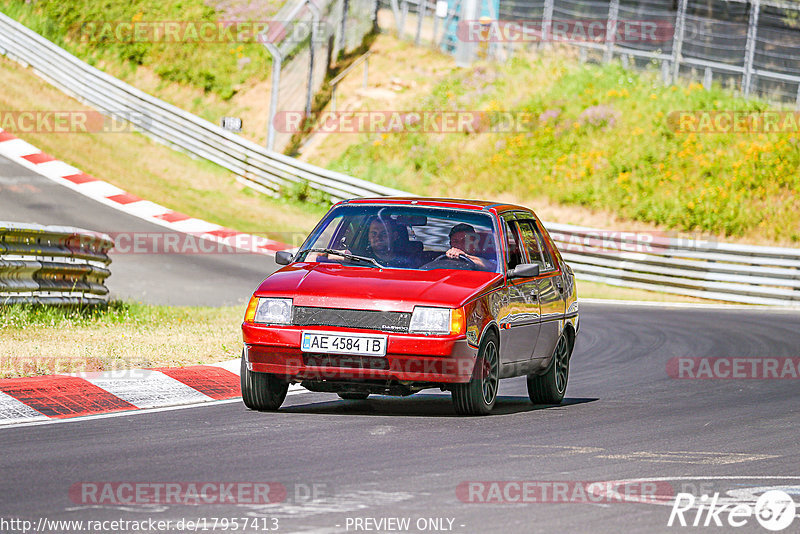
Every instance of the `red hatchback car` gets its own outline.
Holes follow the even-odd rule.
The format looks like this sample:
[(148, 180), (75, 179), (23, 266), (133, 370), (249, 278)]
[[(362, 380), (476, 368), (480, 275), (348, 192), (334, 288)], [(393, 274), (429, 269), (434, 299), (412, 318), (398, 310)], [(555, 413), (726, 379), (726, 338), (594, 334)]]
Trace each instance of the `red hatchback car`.
[(344, 399), (359, 400), (374, 394), (405, 396), (433, 386), (451, 391), (456, 411), (461, 414), (488, 414), (494, 406), (500, 378), (526, 375), (530, 399), (535, 403), (559, 404), (565, 395), (571, 354), (580, 324), (574, 277), (536, 215), (525, 207), (491, 202), (427, 198), (378, 198), (347, 200), (334, 205), (295, 254), (279, 252), (275, 261), (285, 266), (265, 279), (254, 293), (244, 317), (241, 386), (245, 406), (258, 410), (276, 410), (283, 403), (289, 383), (299, 383), (309, 390), (336, 393)]

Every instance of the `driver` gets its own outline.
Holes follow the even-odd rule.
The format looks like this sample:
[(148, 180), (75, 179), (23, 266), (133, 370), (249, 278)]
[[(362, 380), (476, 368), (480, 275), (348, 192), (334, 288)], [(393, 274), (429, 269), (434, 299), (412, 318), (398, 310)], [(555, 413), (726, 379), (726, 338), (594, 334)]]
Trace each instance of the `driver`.
[(400, 246), (404, 242), (402, 233), (406, 230), (393, 221), (388, 219), (375, 218), (370, 222), (368, 233), (368, 242), (369, 244), (367, 252), (380, 263), (385, 266), (401, 268), (415, 267), (413, 259)]
[(494, 271), (496, 267), (496, 261), (478, 256), (477, 253), (480, 252), (480, 238), (473, 226), (465, 223), (459, 223), (452, 228), (449, 233), (449, 239), (451, 248), (447, 250), (446, 254), (447, 258), (456, 260), (460, 257), (464, 257), (474, 263), (477, 268), (488, 271)]

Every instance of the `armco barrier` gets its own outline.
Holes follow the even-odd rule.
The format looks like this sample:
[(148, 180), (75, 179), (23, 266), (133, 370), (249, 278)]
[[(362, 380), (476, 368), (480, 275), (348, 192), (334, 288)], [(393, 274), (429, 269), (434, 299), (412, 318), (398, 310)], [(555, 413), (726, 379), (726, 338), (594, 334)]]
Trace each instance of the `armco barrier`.
[[(286, 184), (306, 182), (314, 189), (326, 192), (335, 200), (363, 196), (410, 195), (403, 192), (314, 166), (266, 149), (122, 82), (85, 63), (17, 22), (0, 13), (0, 52), (23, 64), (32, 66), (39, 75), (55, 86), (106, 114), (128, 119), (147, 134), (167, 144), (216, 163), (247, 179), (275, 192)], [(562, 224), (546, 223), (578, 279), (732, 302), (800, 306), (800, 249), (763, 247), (669, 239), (655, 243), (637, 238), (641, 244), (630, 252), (623, 244), (632, 244), (629, 237), (617, 237), (617, 251), (600, 250), (592, 244), (593, 235), (613, 241), (605, 231)]]
[(69, 227), (0, 222), (0, 305), (21, 303), (72, 304), (81, 304), (105, 301), (109, 292), (103, 283), (110, 274), (108, 267), (111, 261), (107, 253), (114, 245), (113, 239), (106, 235)]
[(724, 301), (755, 304), (800, 306), (800, 249), (743, 245), (660, 236), (650, 232), (614, 232), (553, 223), (544, 224), (578, 279), (628, 287), (659, 291)]

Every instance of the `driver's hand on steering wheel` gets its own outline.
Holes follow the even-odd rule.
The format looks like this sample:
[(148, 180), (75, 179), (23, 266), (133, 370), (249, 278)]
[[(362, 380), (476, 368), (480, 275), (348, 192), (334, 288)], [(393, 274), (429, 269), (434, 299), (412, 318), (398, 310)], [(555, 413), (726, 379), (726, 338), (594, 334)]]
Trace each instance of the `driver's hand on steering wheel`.
[(455, 247), (451, 247), (453, 248), (448, 249), (445, 254), (449, 259), (457, 259), (461, 256), (467, 256), (467, 254), (462, 250)]

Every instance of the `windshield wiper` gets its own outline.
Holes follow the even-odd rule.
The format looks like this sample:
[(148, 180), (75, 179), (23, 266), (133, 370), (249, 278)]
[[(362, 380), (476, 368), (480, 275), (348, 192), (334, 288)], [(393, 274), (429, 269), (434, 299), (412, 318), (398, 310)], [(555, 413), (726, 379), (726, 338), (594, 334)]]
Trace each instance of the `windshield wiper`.
[(302, 251), (305, 252), (313, 252), (330, 254), (337, 255), (349, 260), (370, 263), (373, 267), (384, 268), (375, 259), (368, 257), (356, 255), (342, 251), (328, 248), (312, 248)]

